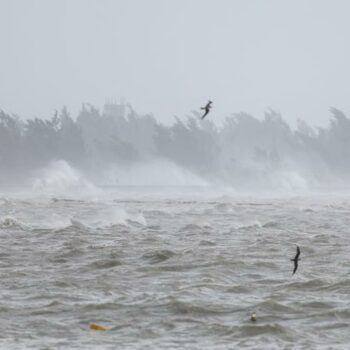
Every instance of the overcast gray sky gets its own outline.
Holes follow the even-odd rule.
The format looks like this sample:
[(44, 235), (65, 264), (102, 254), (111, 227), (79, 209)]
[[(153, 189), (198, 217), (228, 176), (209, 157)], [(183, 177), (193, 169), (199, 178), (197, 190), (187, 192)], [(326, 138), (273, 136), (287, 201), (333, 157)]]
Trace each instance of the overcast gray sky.
[(350, 115), (349, 83), (350, 79), (350, 40), (350, 0), (125, 0), (0, 0), (0, 108), (27, 117), (52, 115), (54, 109), (66, 105), (75, 115), (83, 102), (89, 102), (101, 108), (107, 98), (126, 98), (139, 113), (152, 113), (160, 120), (167, 122), (175, 115), (182, 117), (205, 103), (209, 98), (215, 102), (210, 118), (219, 120), (233, 112), (246, 111), (260, 118), (266, 108), (271, 107), (281, 112), (287, 121), (293, 123), (296, 118), (302, 118), (314, 125), (324, 125), (329, 118), (328, 108), (334, 105)]

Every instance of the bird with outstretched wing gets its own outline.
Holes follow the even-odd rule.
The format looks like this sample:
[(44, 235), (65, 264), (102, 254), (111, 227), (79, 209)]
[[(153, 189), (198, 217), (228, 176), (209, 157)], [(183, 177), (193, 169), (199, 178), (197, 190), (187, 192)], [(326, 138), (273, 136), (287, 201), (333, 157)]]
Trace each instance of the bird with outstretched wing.
[(212, 105), (211, 107), (212, 101), (209, 100), (205, 107), (201, 107), (201, 109), (205, 111), (202, 117), (200, 118), (203, 119), (204, 119), (209, 112), (212, 107)]
[(298, 268), (298, 262), (300, 254), (300, 249), (298, 245), (297, 247), (297, 251), (295, 257), (292, 259), (290, 260), (294, 262), (293, 276), (295, 274)]

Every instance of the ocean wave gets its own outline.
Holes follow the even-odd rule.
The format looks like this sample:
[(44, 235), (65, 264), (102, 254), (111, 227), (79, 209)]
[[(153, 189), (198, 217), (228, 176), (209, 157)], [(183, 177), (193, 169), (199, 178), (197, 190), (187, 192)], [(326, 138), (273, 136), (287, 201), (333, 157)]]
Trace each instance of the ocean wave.
[(284, 314), (294, 314), (296, 311), (296, 307), (288, 305), (286, 305), (270, 299), (271, 300), (266, 300), (257, 304), (255, 307), (256, 310), (260, 310), (261, 313), (270, 314), (275, 314), (276, 312)]
[(115, 229), (131, 227), (133, 226), (142, 227), (147, 225), (147, 221), (141, 213), (131, 213), (124, 210), (120, 208), (110, 208), (104, 209), (96, 210), (96, 213), (90, 215), (82, 214), (78, 214), (71, 218), (70, 219), (70, 225), (67, 225), (66, 229), (69, 227), (74, 227), (78, 229), (88, 230), (93, 229), (106, 229), (110, 228)]
[(191, 270), (195, 270), (203, 268), (211, 267), (220, 265), (224, 265), (225, 261), (221, 260), (223, 261), (215, 261), (203, 263), (180, 264), (168, 264), (155, 267), (154, 268), (160, 271), (175, 272), (187, 271)]
[(99, 311), (106, 310), (110, 311), (113, 310), (120, 310), (121, 306), (122, 307), (124, 306), (116, 302), (104, 301), (100, 301), (102, 302), (98, 302), (92, 303), (94, 302), (88, 302), (81, 306), (82, 311), (87, 312), (99, 310)]
[(318, 311), (320, 311), (323, 309), (330, 309), (334, 308), (335, 304), (334, 302), (329, 302), (317, 300), (313, 300), (311, 301), (301, 302), (297, 303), (299, 307), (301, 307), (305, 309), (314, 309)]
[(155, 210), (143, 210), (143, 214), (146, 215), (154, 216), (159, 217), (172, 217), (173, 215), (167, 211), (165, 210), (153, 209)]
[(234, 293), (245, 294), (249, 294), (253, 292), (254, 290), (251, 288), (246, 286), (240, 285), (234, 285), (236, 286), (231, 286), (228, 288), (226, 290), (227, 293)]
[(261, 222), (257, 221), (253, 221), (249, 222), (245, 222), (247, 223), (241, 222), (234, 222), (232, 226), (233, 226), (233, 230), (249, 230), (253, 229), (262, 228), (262, 226)]
[[(250, 349), (327, 348), (346, 348), (350, 338), (344, 325), (350, 322), (350, 311), (347, 303), (350, 286), (348, 254), (347, 217), (342, 215), (334, 215), (334, 210), (323, 210), (310, 216), (298, 209), (312, 201), (296, 198), (282, 202), (273, 200), (274, 210), (267, 206), (254, 206), (249, 209), (241, 208), (239, 217), (219, 213), (219, 209), (202, 216), (205, 209), (216, 204), (200, 201), (188, 206), (177, 200), (168, 205), (163, 201), (128, 201), (115, 203), (114, 198), (90, 200), (42, 198), (38, 196), (27, 204), (15, 197), (9, 208), (0, 206), (3, 211), (0, 216), (0, 260), (3, 300), (4, 339), (34, 337), (37, 341), (32, 348), (54, 347), (62, 340), (63, 347), (73, 347), (101, 348), (118, 344), (122, 347), (159, 348), (167, 347), (209, 349), (246, 348)], [(292, 277), (292, 263), (289, 259), (295, 255), (295, 243), (303, 249), (298, 272)], [(88, 327), (89, 322), (98, 322), (110, 329), (105, 335), (91, 332)], [(318, 228), (322, 222), (331, 222), (332, 230)], [(158, 215), (157, 210), (164, 208), (175, 215)], [(267, 223), (271, 223), (282, 230), (262, 227)], [(251, 321), (252, 312), (257, 314), (256, 322)], [(10, 213), (15, 220), (4, 220)], [(25, 232), (15, 228), (25, 225)], [(143, 215), (148, 221), (143, 225)]]
[(216, 315), (224, 314), (228, 314), (236, 310), (232, 308), (228, 308), (224, 305), (221, 306), (217, 305), (217, 306), (209, 304), (207, 305), (199, 305), (194, 302), (182, 301), (174, 297), (169, 297), (169, 301), (164, 306), (171, 309), (175, 314), (194, 314), (198, 315), (202, 314), (205, 315), (209, 315), (218, 314)]
[(113, 259), (104, 259), (100, 260), (97, 260), (89, 264), (89, 268), (96, 269), (107, 269), (122, 265), (122, 264), (119, 260)]
[(263, 224), (262, 225), (263, 228), (276, 228), (280, 227), (280, 223), (276, 221), (269, 221)]
[(67, 222), (64, 224), (58, 225), (51, 227), (54, 233), (59, 234), (67, 233), (80, 232), (86, 232), (90, 229), (78, 220), (70, 218), (67, 218)]
[(315, 213), (316, 211), (314, 209), (310, 208), (302, 208), (300, 209), (302, 212), (309, 213)]
[(313, 279), (306, 281), (296, 281), (290, 282), (284, 285), (283, 287), (289, 290), (301, 290), (306, 289), (304, 290), (317, 289), (315, 290), (322, 289), (329, 284), (328, 283), (327, 281), (323, 279), (317, 278), (318, 279)]
[(348, 294), (350, 286), (350, 279), (348, 278), (344, 278), (344, 279), (338, 282), (327, 283), (325, 286), (325, 283), (322, 287), (322, 289), (326, 291), (330, 291), (336, 293), (341, 293)]
[(170, 250), (162, 249), (161, 250), (157, 250), (148, 252), (144, 254), (143, 254), (142, 258), (148, 261), (149, 263), (154, 264), (160, 263), (165, 261), (176, 255), (176, 253)]
[(207, 240), (202, 240), (199, 242), (199, 246), (216, 246), (217, 244), (215, 242)]
[(64, 264), (73, 261), (70, 259), (84, 256), (86, 252), (83, 248), (76, 246), (72, 244), (66, 244), (64, 248), (64, 249), (57, 253), (57, 252), (52, 254), (48, 257), (48, 261), (49, 261), (55, 264)]
[(1, 218), (0, 219), (0, 228), (4, 229), (8, 228), (12, 228), (25, 229), (28, 227), (23, 223), (14, 217), (12, 216), (5, 216)]
[(8, 205), (12, 202), (10, 200), (4, 197), (0, 197), (0, 206), (3, 206)]
[[(266, 323), (264, 324), (246, 324), (241, 326), (237, 326), (232, 328), (232, 332), (234, 336), (244, 338), (250, 338), (259, 336), (263, 335), (266, 337), (271, 336), (281, 338), (285, 340), (292, 342), (296, 335), (289, 327), (285, 327), (280, 324), (274, 323)], [(267, 338), (265, 343), (269, 343), (268, 338)]]
[(159, 225), (149, 225), (145, 227), (144, 226), (144, 230), (151, 231), (159, 231), (161, 230), (161, 226)]
[(211, 225), (207, 223), (197, 224), (199, 223), (189, 223), (191, 224), (187, 224), (181, 227), (180, 226), (179, 232), (185, 232), (200, 231), (207, 230), (211, 228)]
[(214, 202), (214, 204), (215, 204), (213, 209), (218, 212), (223, 212), (225, 213), (230, 212), (234, 212), (234, 208), (232, 204), (233, 203), (220, 203)]
[(47, 167), (38, 172), (38, 177), (33, 182), (32, 188), (35, 192), (45, 194), (51, 194), (68, 196), (85, 195), (83, 196), (100, 194), (102, 191), (92, 184), (91, 182), (87, 180), (81, 172), (73, 168), (66, 160), (57, 160), (49, 163)]

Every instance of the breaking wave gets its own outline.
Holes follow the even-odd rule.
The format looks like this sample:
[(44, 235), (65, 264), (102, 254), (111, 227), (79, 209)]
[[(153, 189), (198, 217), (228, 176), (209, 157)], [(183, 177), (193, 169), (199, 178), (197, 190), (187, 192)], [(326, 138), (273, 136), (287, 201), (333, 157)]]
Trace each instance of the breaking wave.
[(71, 194), (75, 195), (90, 194), (95, 194), (100, 193), (100, 190), (84, 177), (84, 175), (79, 171), (75, 169), (64, 160), (52, 161), (46, 168), (45, 168), (40, 171), (40, 175), (33, 181), (33, 190), (39, 193), (42, 193), (54, 195), (67, 195)]
[(24, 228), (25, 225), (14, 217), (12, 216), (6, 216), (1, 218), (0, 219), (0, 228), (4, 229), (7, 228), (20, 228), (20, 229)]

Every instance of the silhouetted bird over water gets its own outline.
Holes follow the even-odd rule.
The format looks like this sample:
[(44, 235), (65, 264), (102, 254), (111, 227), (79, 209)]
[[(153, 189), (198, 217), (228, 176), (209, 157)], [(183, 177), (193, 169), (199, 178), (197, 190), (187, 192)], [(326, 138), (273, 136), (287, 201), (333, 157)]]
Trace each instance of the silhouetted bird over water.
[(212, 101), (209, 100), (205, 107), (201, 107), (202, 110), (206, 110), (205, 111), (202, 117), (200, 118), (203, 119), (204, 119), (209, 112), (212, 107), (212, 105), (211, 107)]
[(292, 259), (290, 260), (294, 262), (294, 265), (293, 276), (297, 270), (298, 266), (298, 262), (300, 254), (300, 249), (298, 245), (297, 247), (297, 251), (295, 256), (294, 259)]

